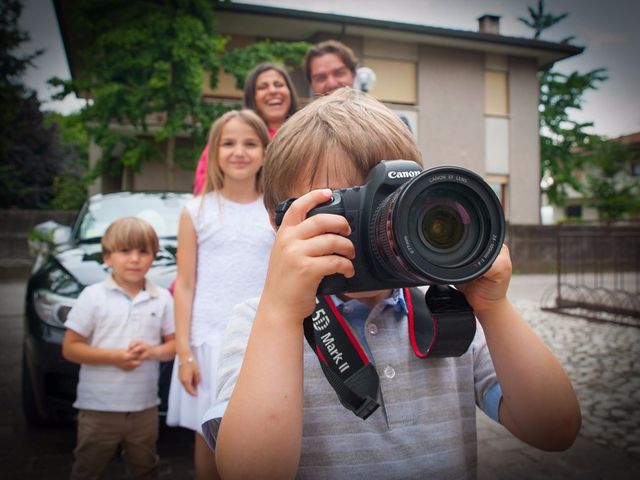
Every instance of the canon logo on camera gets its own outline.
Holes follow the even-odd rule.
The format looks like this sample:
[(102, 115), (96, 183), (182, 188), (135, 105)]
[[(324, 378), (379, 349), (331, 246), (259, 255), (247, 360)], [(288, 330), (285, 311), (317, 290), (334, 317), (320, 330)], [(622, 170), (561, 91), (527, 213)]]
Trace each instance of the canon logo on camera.
[(415, 171), (392, 171), (388, 172), (388, 177), (392, 179), (403, 178), (412, 178), (420, 174), (422, 172), (418, 171), (413, 170)]

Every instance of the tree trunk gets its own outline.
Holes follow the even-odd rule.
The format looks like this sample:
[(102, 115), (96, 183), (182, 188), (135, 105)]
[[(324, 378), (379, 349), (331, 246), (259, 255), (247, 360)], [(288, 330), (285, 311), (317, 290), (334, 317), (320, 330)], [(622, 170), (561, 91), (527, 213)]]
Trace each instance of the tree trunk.
[(170, 136), (166, 142), (165, 156), (166, 174), (166, 183), (168, 191), (173, 191), (175, 188), (175, 184), (174, 180), (175, 174), (175, 164), (174, 160), (175, 150), (175, 136)]
[(133, 190), (133, 172), (130, 166), (123, 166), (121, 177), (121, 185), (120, 187), (121, 191), (129, 191)]

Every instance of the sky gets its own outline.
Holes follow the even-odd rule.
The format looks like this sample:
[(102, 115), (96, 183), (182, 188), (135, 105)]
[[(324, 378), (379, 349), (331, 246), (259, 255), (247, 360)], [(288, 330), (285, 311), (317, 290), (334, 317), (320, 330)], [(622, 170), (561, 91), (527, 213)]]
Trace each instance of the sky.
[[(585, 94), (582, 111), (573, 111), (571, 117), (579, 121), (593, 121), (594, 127), (590, 132), (612, 137), (640, 131), (640, 56), (637, 51), (640, 47), (640, 29), (637, 22), (640, 17), (640, 0), (546, 0), (546, 10), (554, 14), (569, 13), (567, 18), (544, 33), (542, 39), (550, 41), (559, 41), (571, 35), (575, 36), (573, 43), (587, 48), (583, 54), (557, 63), (555, 69), (564, 73), (577, 71), (585, 73), (595, 68), (606, 67), (609, 79), (599, 85), (599, 89)], [(536, 0), (281, 0), (253, 0), (237, 2), (379, 19), (463, 30), (477, 31), (477, 17), (487, 13), (501, 15), (500, 34), (519, 37), (532, 37), (532, 31), (516, 19), (521, 16), (528, 17), (527, 6), (537, 6)], [(50, 97), (54, 90), (45, 83), (51, 77), (69, 78), (69, 71), (51, 0), (22, 0), (25, 6), (19, 26), (30, 35), (31, 40), (23, 44), (18, 52), (28, 53), (41, 48), (46, 52), (34, 61), (36, 68), (30, 68), (23, 78), (25, 84), (36, 91), (45, 109), (69, 113), (82, 107), (83, 101), (68, 96), (64, 101), (51, 101)]]

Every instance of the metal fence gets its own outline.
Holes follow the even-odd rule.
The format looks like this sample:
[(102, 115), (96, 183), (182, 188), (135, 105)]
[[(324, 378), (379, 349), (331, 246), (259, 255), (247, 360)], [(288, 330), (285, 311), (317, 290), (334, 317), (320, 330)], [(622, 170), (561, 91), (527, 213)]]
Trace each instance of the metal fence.
[(556, 260), (557, 282), (554, 290), (544, 296), (542, 308), (595, 320), (611, 322), (640, 327), (640, 235), (637, 230), (603, 226), (580, 230), (569, 227), (558, 227), (556, 238)]

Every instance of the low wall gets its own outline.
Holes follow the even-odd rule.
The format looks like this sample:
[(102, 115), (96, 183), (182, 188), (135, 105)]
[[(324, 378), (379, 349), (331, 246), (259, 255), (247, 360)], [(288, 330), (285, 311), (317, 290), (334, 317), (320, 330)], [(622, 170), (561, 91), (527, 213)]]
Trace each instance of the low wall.
[(611, 263), (612, 251), (603, 251), (602, 242), (602, 234), (606, 233), (613, 236), (626, 237), (631, 240), (635, 238), (640, 238), (640, 225), (611, 226), (599, 225), (571, 225), (553, 226), (531, 225), (508, 225), (505, 242), (509, 247), (512, 259), (514, 273), (555, 273), (558, 253), (558, 235), (565, 237), (579, 239), (580, 251), (576, 250), (575, 256), (581, 257), (572, 259), (576, 263), (585, 262), (590, 258), (597, 257), (601, 264)]
[(505, 242), (509, 249), (512, 259), (513, 271), (516, 273), (551, 273), (555, 272), (556, 259), (556, 243), (557, 227), (553, 226), (533, 225), (508, 225), (505, 237)]
[[(606, 228), (602, 226), (569, 226), (507, 225), (505, 242), (508, 246), (511, 254), (514, 272), (519, 273), (552, 273), (556, 271), (557, 239), (559, 228), (564, 232), (587, 237)], [(28, 251), (27, 238), (30, 227), (52, 219), (60, 224), (71, 225), (77, 212), (56, 211), (0, 210), (0, 270), (3, 275), (14, 274), (27, 276), (33, 260)], [(632, 226), (610, 227), (616, 234), (640, 236), (640, 225)], [(587, 245), (587, 249), (592, 251), (598, 248), (595, 243), (592, 248)]]

